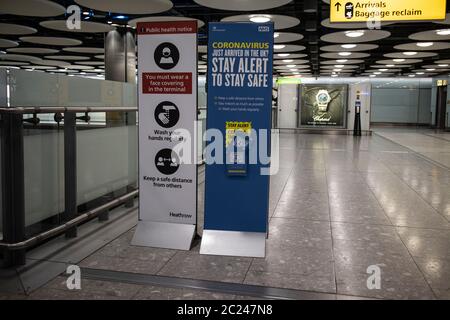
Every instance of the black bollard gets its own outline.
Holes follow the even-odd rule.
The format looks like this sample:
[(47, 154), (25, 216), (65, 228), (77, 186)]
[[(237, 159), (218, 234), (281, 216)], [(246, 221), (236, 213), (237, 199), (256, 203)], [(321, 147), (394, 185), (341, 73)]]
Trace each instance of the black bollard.
[(361, 111), (361, 107), (360, 92), (358, 91), (356, 96), (355, 109), (354, 129), (354, 136), (360, 136), (362, 135), (361, 130), (361, 117), (360, 115)]

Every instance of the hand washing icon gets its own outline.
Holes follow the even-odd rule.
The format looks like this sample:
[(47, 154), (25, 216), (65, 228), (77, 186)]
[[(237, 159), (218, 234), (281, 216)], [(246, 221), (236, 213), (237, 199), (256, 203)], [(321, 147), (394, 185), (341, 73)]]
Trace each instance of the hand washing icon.
[(161, 121), (162, 123), (166, 125), (170, 123), (170, 111), (172, 110), (176, 110), (176, 108), (174, 106), (170, 105), (165, 105), (161, 108), (165, 111), (158, 115), (158, 117)]
[(170, 128), (174, 126), (178, 123), (180, 115), (178, 107), (173, 103), (168, 101), (164, 101), (157, 106), (155, 110), (155, 119), (158, 124), (162, 127), (166, 128)]

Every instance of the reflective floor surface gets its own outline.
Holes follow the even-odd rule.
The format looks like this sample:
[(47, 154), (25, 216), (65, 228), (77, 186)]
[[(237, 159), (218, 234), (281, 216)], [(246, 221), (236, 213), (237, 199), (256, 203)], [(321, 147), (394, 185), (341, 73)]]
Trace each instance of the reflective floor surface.
[(412, 129), (400, 128), (376, 128), (376, 133), (382, 136), (406, 147), (429, 159), (447, 167), (450, 167), (450, 132), (435, 131), (423, 128)]
[[(391, 299), (450, 299), (450, 165), (446, 162), (450, 153), (450, 141), (448, 135), (433, 136), (432, 132), (380, 130), (380, 135), (361, 137), (284, 133), (280, 135), (280, 170), (271, 180), (269, 233), (266, 258), (262, 259), (200, 255), (198, 241), (189, 252), (130, 246), (134, 230), (130, 230), (81, 262), (82, 267), (164, 276), (291, 289), (348, 296)], [(61, 276), (31, 295), (34, 299), (73, 298), (121, 298), (156, 299), (160, 298), (237, 299), (245, 297), (212, 292), (86, 280), (84, 289), (77, 293), (68, 293)], [(379, 289), (373, 287), (369, 272), (375, 265), (381, 272)], [(203, 202), (203, 192), (199, 192), (200, 208)]]

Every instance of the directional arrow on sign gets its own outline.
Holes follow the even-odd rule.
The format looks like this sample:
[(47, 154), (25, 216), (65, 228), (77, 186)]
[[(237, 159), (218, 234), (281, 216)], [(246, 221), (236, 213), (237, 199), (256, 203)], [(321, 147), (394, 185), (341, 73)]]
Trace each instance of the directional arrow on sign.
[(335, 4), (336, 9), (337, 7), (337, 12), (339, 12), (341, 5), (339, 2)]

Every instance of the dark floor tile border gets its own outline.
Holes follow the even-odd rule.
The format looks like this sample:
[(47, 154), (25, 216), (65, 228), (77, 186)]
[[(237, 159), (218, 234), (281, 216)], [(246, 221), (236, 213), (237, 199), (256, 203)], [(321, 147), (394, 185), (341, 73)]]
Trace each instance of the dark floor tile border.
[(417, 156), (417, 157), (445, 170), (450, 171), (450, 167), (447, 167), (447, 166), (428, 157), (414, 150), (395, 141), (376, 132), (374, 132), (376, 136), (390, 142), (394, 144), (402, 147), (406, 149), (411, 153)]
[(450, 142), (450, 140), (446, 139), (447, 138), (435, 136), (428, 133), (420, 132), (417, 133), (430, 137), (434, 138), (448, 142)]
[[(254, 285), (203, 280), (188, 279), (173, 277), (143, 274), (86, 268), (81, 268), (82, 278), (91, 280), (115, 282), (127, 283), (141, 285), (149, 285), (185, 289), (191, 289), (217, 292), (241, 296), (250, 296), (258, 298), (267, 299), (294, 300), (334, 300), (346, 298), (360, 298), (358, 297), (326, 293), (320, 293), (316, 292), (277, 288)], [(360, 299), (367, 299), (362, 297)]]

